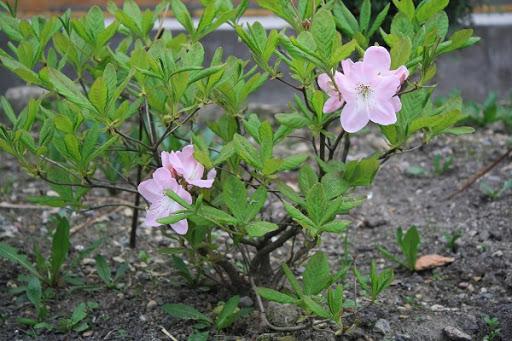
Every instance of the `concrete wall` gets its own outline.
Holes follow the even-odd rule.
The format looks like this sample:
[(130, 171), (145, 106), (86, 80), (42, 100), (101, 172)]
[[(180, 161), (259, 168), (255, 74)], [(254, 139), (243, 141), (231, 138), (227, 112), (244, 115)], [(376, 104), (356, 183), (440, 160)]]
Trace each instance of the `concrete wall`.
[[(477, 26), (474, 33), (482, 38), (480, 44), (444, 57), (439, 60), (437, 81), (439, 85), (437, 95), (444, 95), (455, 89), (459, 89), (465, 98), (480, 101), (484, 99), (490, 91), (497, 91), (502, 98), (512, 91), (512, 25), (501, 25), (499, 26)], [(222, 30), (209, 35), (204, 43), (207, 54), (211, 55), (217, 47), (223, 46), (225, 55), (234, 55), (244, 58), (249, 58), (249, 52), (238, 40), (235, 34), (228, 30)], [(256, 103), (286, 105), (291, 98), (292, 91), (278, 81), (270, 81), (252, 98)], [(19, 79), (4, 68), (0, 68), (0, 93), (3, 94), (8, 88), (24, 84)], [(0, 45), (3, 49), (7, 49), (5, 36), (0, 36)]]

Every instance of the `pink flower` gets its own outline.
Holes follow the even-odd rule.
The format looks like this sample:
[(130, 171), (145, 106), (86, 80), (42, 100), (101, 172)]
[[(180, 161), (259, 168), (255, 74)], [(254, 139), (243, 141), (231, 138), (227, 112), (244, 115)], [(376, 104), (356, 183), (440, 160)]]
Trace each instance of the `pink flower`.
[(401, 108), (401, 103), (397, 93), (401, 85), (409, 75), (405, 65), (395, 70), (390, 70), (391, 64), (391, 58), (389, 52), (383, 47), (372, 46), (366, 50), (363, 60), (355, 63), (349, 59), (342, 61), (343, 73), (340, 77), (340, 90), (346, 102), (340, 117), (342, 127), (349, 133), (357, 132), (371, 121), (378, 124), (385, 125), (394, 124), (397, 120), (396, 114)]
[(342, 107), (344, 101), (342, 95), (339, 90), (340, 88), (341, 73), (336, 70), (333, 77), (335, 83), (334, 85), (331, 78), (328, 74), (324, 73), (319, 75), (317, 80), (320, 88), (322, 90), (329, 96), (328, 100), (324, 104), (323, 111), (326, 113), (330, 113), (335, 111)]
[[(154, 172), (152, 179), (145, 180), (139, 184), (138, 189), (139, 193), (150, 203), (150, 207), (147, 213), (145, 220), (144, 225), (148, 227), (156, 227), (162, 225), (156, 220), (167, 217), (176, 212), (185, 209), (165, 194), (165, 190), (171, 190), (191, 205), (192, 197), (176, 180), (168, 169), (161, 167)], [(170, 225), (177, 234), (186, 234), (188, 227), (188, 221), (184, 219)]]
[(191, 185), (202, 188), (211, 188), (213, 184), (216, 175), (216, 171), (213, 167), (207, 174), (207, 179), (203, 180), (204, 168), (194, 157), (194, 145), (187, 145), (181, 151), (171, 152), (169, 153), (164, 151), (161, 154), (162, 163), (163, 167), (171, 171), (173, 175), (183, 177), (186, 182)]

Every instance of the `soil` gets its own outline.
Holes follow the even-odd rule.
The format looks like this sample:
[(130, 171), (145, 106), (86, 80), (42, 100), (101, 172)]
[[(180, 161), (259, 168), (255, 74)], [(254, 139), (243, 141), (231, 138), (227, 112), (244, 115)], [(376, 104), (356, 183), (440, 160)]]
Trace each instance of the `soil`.
[[(421, 235), (420, 254), (438, 254), (455, 258), (453, 264), (415, 274), (395, 268), (395, 281), (376, 303), (347, 318), (347, 324), (354, 323), (347, 335), (335, 337), (331, 327), (323, 325), (293, 333), (278, 333), (260, 326), (257, 313), (222, 332), (211, 331), (210, 337), (219, 340), (239, 339), (256, 340), (447, 340), (447, 331), (454, 328), (474, 340), (481, 340), (489, 332), (482, 316), (487, 315), (498, 318), (500, 325), (501, 340), (512, 340), (512, 190), (495, 199), (488, 198), (479, 189), (478, 183), (450, 200), (446, 199), (463, 181), (504, 152), (508, 137), (498, 126), (468, 136), (439, 138), (420, 150), (395, 156), (385, 163), (368, 194), (368, 199), (352, 216), (355, 222), (349, 233), (351, 249), (364, 273), (373, 258), (381, 268), (395, 265), (381, 258), (375, 246), (382, 245), (396, 253), (395, 233), (397, 226), (417, 225)], [(69, 285), (56, 290), (55, 297), (48, 302), (50, 321), (70, 316), (74, 307), (81, 302), (94, 301), (100, 305), (86, 319), (90, 327), (87, 331), (65, 333), (45, 332), (33, 338), (28, 328), (16, 322), (16, 318), (34, 316), (33, 308), (22, 295), (14, 295), (10, 291), (20, 284), (16, 277), (24, 272), (19, 267), (0, 258), (0, 340), (166, 340), (170, 339), (185, 340), (192, 330), (193, 322), (177, 320), (166, 315), (160, 307), (166, 303), (183, 303), (192, 305), (202, 312), (212, 311), (219, 301), (228, 299), (230, 294), (224, 287), (216, 286), (191, 289), (176, 275), (167, 256), (158, 253), (158, 248), (172, 244), (159, 230), (140, 228), (137, 249), (133, 250), (127, 247), (131, 210), (122, 208), (115, 210), (109, 208), (74, 215), (72, 227), (82, 227), (72, 234), (72, 256), (99, 238), (105, 238), (105, 242), (97, 251), (105, 256), (113, 268), (126, 261), (130, 264), (129, 272), (121, 279), (121, 289), (106, 289), (95, 272), (92, 256), (72, 271), (83, 278), (89, 286), (88, 290), (73, 290)], [(47, 238), (47, 218), (55, 209), (15, 205), (28, 203), (27, 197), (48, 190), (42, 182), (25, 176), (13, 159), (4, 153), (0, 155), (1, 182), (0, 191), (0, 240), (15, 246), (30, 254), (34, 242), (46, 245), (40, 238)], [(482, 179), (496, 187), (512, 177), (512, 162), (507, 159)], [(350, 157), (358, 157), (362, 152), (379, 145), (377, 135), (370, 131), (353, 139), (354, 150)], [(440, 175), (433, 174), (432, 161), (436, 153), (453, 157), (453, 168)], [(342, 240), (331, 236), (322, 246), (334, 264), (338, 264), (342, 249)], [(462, 232), (454, 253), (448, 247), (442, 235), (458, 231)], [(409, 175), (411, 166), (423, 166), (424, 174), (417, 176)], [(95, 197), (100, 201), (106, 193), (96, 192)], [(139, 257), (142, 249), (150, 257)], [(285, 310), (282, 314), (296, 314)]]

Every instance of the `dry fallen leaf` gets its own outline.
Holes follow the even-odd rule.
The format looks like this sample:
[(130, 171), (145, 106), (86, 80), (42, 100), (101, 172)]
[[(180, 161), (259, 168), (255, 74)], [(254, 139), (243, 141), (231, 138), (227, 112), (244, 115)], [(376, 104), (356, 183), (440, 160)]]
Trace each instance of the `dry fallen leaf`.
[(446, 257), (434, 254), (429, 254), (431, 255), (425, 255), (418, 258), (415, 264), (415, 267), (416, 271), (421, 271), (437, 267), (439, 267), (452, 263), (455, 259), (452, 257)]

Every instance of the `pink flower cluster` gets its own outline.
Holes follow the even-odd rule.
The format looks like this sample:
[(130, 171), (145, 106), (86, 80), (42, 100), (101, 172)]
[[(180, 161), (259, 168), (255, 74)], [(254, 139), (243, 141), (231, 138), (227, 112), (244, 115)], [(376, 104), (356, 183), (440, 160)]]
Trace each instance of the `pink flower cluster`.
[[(152, 178), (141, 182), (138, 187), (139, 192), (150, 204), (145, 220), (144, 225), (150, 227), (156, 227), (161, 225), (158, 220), (169, 216), (174, 213), (184, 209), (182, 206), (166, 195), (166, 191), (170, 190), (174, 192), (187, 203), (192, 204), (192, 199), (191, 195), (187, 190), (194, 186), (201, 188), (211, 188), (213, 184), (216, 173), (215, 168), (209, 171), (206, 179), (203, 179), (204, 171), (204, 166), (199, 163), (194, 157), (194, 149), (193, 145), (187, 145), (181, 151), (161, 153), (162, 166), (153, 173)], [(187, 233), (188, 227), (188, 221), (185, 218), (171, 225), (175, 232), (182, 235)]]
[(344, 105), (340, 118), (343, 129), (350, 133), (357, 132), (367, 125), (369, 121), (383, 125), (394, 124), (397, 120), (396, 114), (401, 108), (401, 102), (397, 94), (402, 84), (407, 78), (409, 74), (406, 66), (401, 66), (395, 70), (390, 70), (391, 64), (391, 58), (389, 53), (384, 47), (372, 46), (366, 50), (362, 61), (354, 62), (348, 58), (342, 62), (343, 73), (336, 71), (332, 77), (324, 73), (318, 76), (318, 85), (330, 98), (325, 102), (323, 110), (327, 113), (333, 112), (339, 109)]

